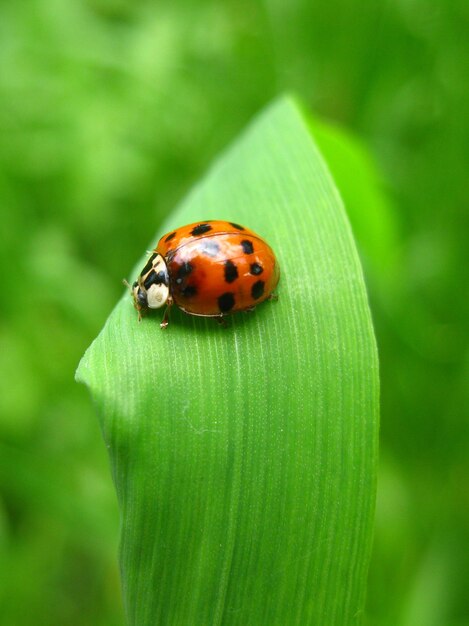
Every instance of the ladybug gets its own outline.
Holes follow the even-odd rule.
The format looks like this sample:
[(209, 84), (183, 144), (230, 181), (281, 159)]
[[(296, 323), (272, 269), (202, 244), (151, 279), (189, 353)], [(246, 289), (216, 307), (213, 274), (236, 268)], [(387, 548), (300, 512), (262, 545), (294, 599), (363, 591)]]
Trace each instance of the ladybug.
[(217, 318), (223, 324), (225, 315), (240, 311), (251, 311), (262, 301), (275, 298), (274, 292), (279, 280), (279, 266), (273, 251), (267, 243), (250, 229), (235, 223), (218, 220), (211, 220), (191, 224), (171, 231), (162, 237), (137, 279), (130, 288), (134, 303), (140, 318), (150, 309), (157, 309), (166, 305), (165, 313), (160, 326), (166, 329), (170, 307), (174, 304), (188, 315)]

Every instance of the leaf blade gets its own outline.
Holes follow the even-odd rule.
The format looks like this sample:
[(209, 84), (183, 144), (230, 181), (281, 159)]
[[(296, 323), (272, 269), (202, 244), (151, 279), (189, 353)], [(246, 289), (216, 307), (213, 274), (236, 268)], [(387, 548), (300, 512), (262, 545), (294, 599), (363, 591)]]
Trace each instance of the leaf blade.
[(356, 624), (362, 607), (370, 547), (376, 471), (377, 404), (377, 355), (360, 265), (340, 197), (295, 103), (285, 98), (268, 109), (223, 157), (170, 219), (164, 230), (203, 218), (229, 219), (247, 225), (267, 238), (280, 258), (281, 274), (279, 303), (265, 303), (252, 315), (236, 316), (225, 333), (211, 322), (180, 315), (164, 334), (152, 318), (138, 326), (128, 298), (121, 301), (80, 365), (77, 378), (87, 383), (98, 402), (122, 512), (121, 568), (129, 624), (316, 624)]

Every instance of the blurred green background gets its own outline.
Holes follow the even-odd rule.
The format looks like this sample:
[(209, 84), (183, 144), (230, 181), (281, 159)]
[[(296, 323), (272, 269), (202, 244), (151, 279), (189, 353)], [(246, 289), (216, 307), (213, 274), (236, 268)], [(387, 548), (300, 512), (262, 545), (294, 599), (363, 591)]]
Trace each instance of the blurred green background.
[[(469, 577), (469, 492), (467, 399), (469, 363), (465, 330), (468, 316), (466, 237), (469, 128), (467, 78), (469, 4), (464, 0), (399, 0), (392, 2), (338, 0), (182, 1), (172, 3), (120, 0), (25, 0), (0, 4), (0, 182), (2, 279), (0, 333), (0, 624), (4, 626), (123, 625), (116, 555), (118, 512), (97, 420), (85, 389), (73, 383), (76, 365), (122, 292), (121, 280), (148, 246), (160, 222), (204, 172), (212, 160), (265, 104), (286, 90), (296, 92), (313, 113), (319, 130), (324, 120), (332, 123), (339, 147), (325, 149), (348, 206), (365, 266), (381, 358), (382, 388), (381, 460), (374, 552), (370, 570), (366, 624), (376, 626), (468, 626), (469, 604), (466, 588)], [(358, 189), (353, 168), (341, 168), (343, 143), (369, 162), (371, 190)]]

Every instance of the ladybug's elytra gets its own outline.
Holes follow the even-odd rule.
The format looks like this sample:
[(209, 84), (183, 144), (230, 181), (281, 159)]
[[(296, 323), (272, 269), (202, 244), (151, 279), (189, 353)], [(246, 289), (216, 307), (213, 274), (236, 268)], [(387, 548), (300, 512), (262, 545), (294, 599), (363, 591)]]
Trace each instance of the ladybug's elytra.
[(167, 305), (161, 327), (167, 327), (170, 307), (174, 304), (185, 313), (198, 316), (219, 318), (222, 322), (225, 315), (235, 312), (252, 310), (259, 302), (276, 297), (272, 294), (279, 281), (279, 266), (272, 249), (262, 238), (247, 228), (227, 221), (209, 220), (188, 225), (174, 230), (162, 237), (131, 289), (135, 307), (140, 317), (149, 309), (155, 309)]

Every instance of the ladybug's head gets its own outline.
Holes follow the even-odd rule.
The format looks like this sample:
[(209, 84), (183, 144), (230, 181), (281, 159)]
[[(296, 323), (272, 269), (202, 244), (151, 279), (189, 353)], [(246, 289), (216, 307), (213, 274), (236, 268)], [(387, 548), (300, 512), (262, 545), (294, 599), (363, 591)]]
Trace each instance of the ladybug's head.
[(165, 305), (169, 296), (169, 278), (166, 263), (161, 255), (153, 253), (138, 278), (130, 288), (135, 307), (139, 314), (139, 320), (148, 309), (156, 309)]

